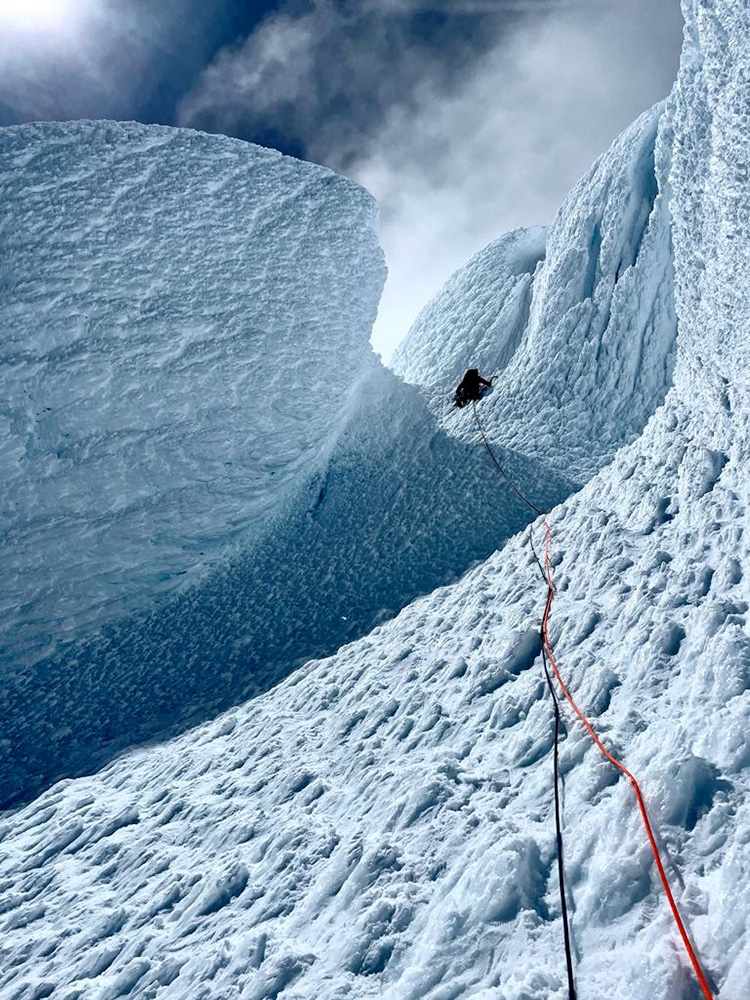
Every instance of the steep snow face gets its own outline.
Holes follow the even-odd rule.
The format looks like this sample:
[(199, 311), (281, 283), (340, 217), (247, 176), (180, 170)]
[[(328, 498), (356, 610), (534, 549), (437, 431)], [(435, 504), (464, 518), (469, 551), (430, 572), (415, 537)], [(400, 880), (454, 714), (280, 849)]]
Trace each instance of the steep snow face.
[[(529, 513), (509, 491), (499, 497), (492, 468), (477, 462), (477, 449), (440, 431), (420, 394), (377, 363), (367, 339), (384, 273), (370, 197), (326, 171), (233, 141), (177, 130), (102, 123), (11, 128), (3, 148), (9, 210), (3, 236), (8, 248), (3, 362), (8, 374), (4, 490), (3, 662), (0, 710), (10, 758), (0, 774), (0, 803), (28, 797), (56, 777), (90, 771), (127, 745), (178, 731), (264, 689), (311, 656), (326, 655), (395, 613), (417, 595), (454, 578), (528, 523)], [(572, 481), (504, 450), (502, 459), (532, 484), (539, 503), (553, 504), (571, 492)]]
[(395, 371), (408, 382), (440, 390), (435, 403), (441, 416), (446, 392), (456, 384), (467, 368), (476, 367), (488, 373), (501, 371), (507, 367), (525, 334), (528, 325), (534, 279), (538, 266), (545, 259), (547, 230), (543, 227), (516, 230), (499, 238), (477, 254), (449, 280), (436, 298), (423, 309), (406, 338), (395, 352), (392, 364)]
[[(542, 998), (564, 996), (550, 803), (550, 706), (544, 699), (535, 626), (544, 597), (523, 538), (458, 585), (417, 602), (389, 625), (328, 661), (311, 665), (278, 690), (167, 746), (132, 755), (94, 778), (61, 785), (12, 820), (5, 829), (6, 876), (24, 872), (7, 902), (4, 944), (11, 988), (76, 987), (84, 997), (128, 990), (133, 997), (232, 988), (262, 999), (285, 989), (292, 996), (437, 996), (503, 989), (504, 996)], [(621, 500), (619, 480), (601, 501), (588, 489), (578, 512), (556, 511), (559, 594), (555, 640), (580, 695), (644, 779), (671, 853), (705, 864), (709, 876), (682, 867), (693, 930), (702, 949), (711, 942), (710, 897), (725, 912), (743, 913), (742, 870), (731, 883), (715, 866), (742, 820), (731, 784), (743, 771), (742, 718), (724, 717), (707, 745), (704, 718), (718, 704), (710, 664), (701, 650), (706, 634), (740, 612), (720, 605), (736, 596), (737, 577), (698, 575), (688, 552), (675, 564), (659, 547), (668, 543), (659, 509), (663, 470), (646, 468), (634, 455), (641, 475), (657, 477), (653, 496), (640, 487)], [(636, 989), (657, 997), (687, 989), (625, 786), (604, 768), (579, 732), (572, 730), (564, 746), (568, 859), (581, 996), (628, 997)], [(743, 688), (742, 628), (734, 620), (735, 643), (716, 648), (724, 682)], [(720, 948), (708, 948), (710, 965), (737, 951), (738, 937), (723, 929)], [(701, 632), (684, 626), (695, 613), (705, 617)], [(605, 584), (611, 573), (617, 581), (617, 606)], [(630, 471), (624, 459), (617, 463), (617, 481)], [(601, 542), (591, 546), (591, 526), (596, 523)]]
[(671, 148), (675, 257), (680, 263), (676, 292), (680, 316), (680, 364), (674, 380), (680, 392), (716, 439), (728, 447), (740, 434), (742, 447), (747, 447), (746, 422), (732, 419), (733, 410), (747, 411), (749, 356), (747, 317), (750, 307), (747, 277), (750, 271), (747, 133), (749, 114), (747, 91), (748, 64), (741, 51), (726, 53), (727, 46), (738, 44), (750, 25), (750, 13), (743, 4), (730, 2), (703, 4), (690, 0), (684, 4), (689, 12), (685, 57), (681, 65), (679, 82), (671, 101), (671, 132), (665, 131), (665, 141)]
[(393, 359), (393, 369), (409, 381), (425, 386), (430, 403), (450, 432), (465, 437), (472, 429), (463, 416), (449, 410), (450, 391), (466, 367), (481, 367), (487, 374), (500, 373), (498, 386), (482, 407), (483, 422), (495, 442), (530, 456), (545, 456), (545, 461), (582, 483), (611, 458), (618, 446), (634, 438), (663, 399), (671, 381), (676, 329), (668, 204), (659, 187), (660, 166), (655, 161), (655, 142), (662, 107), (647, 112), (622, 135), (571, 192), (544, 240), (544, 230), (515, 231), (492, 244), (461, 269), (419, 318)]
[(203, 575), (234, 540), (264, 533), (269, 518), (321, 463), (340, 425), (347, 394), (374, 359), (367, 342), (385, 274), (374, 202), (361, 188), (327, 171), (238, 141), (174, 129), (110, 123), (29, 125), (3, 130), (0, 163), (3, 204), (0, 360), (3, 372), (0, 472), (2, 589), (0, 625), (6, 659), (16, 663), (108, 619), (119, 616)]
[[(67, 987), (85, 997), (210, 995), (388, 998), (507, 997), (516, 1000), (562, 1000), (567, 996), (557, 884), (552, 791), (552, 708), (543, 682), (538, 627), (546, 593), (524, 532), (457, 584), (416, 601), (394, 620), (329, 659), (307, 665), (277, 689), (168, 744), (130, 754), (94, 777), (62, 783), (7, 820), (0, 872), (7, 888), (3, 945), (9, 993)], [(684, 915), (722, 1000), (744, 1000), (750, 970), (750, 950), (744, 916), (750, 905), (750, 733), (747, 542), (736, 540), (745, 505), (727, 503), (745, 473), (733, 464), (703, 482), (701, 496), (688, 481), (680, 406), (651, 423), (644, 442), (620, 452), (613, 466), (552, 515), (556, 592), (552, 636), (567, 680), (601, 732), (642, 781)], [(580, 998), (697, 997), (657, 879), (629, 785), (605, 762), (569, 715), (562, 750), (566, 858), (578, 991)]]
[[(333, 998), (562, 1000), (567, 995), (556, 879), (552, 781), (552, 714), (539, 659), (538, 625), (546, 595), (525, 532), (455, 584), (415, 601), (395, 619), (325, 661), (308, 664), (278, 688), (169, 744), (132, 753), (93, 777), (62, 783), (10, 817), (2, 829), (3, 964), (8, 996), (180, 997)], [(550, 513), (556, 588), (550, 630), (566, 681), (607, 742), (641, 780), (680, 906), (719, 1000), (745, 1000), (750, 979), (750, 675), (747, 433), (750, 416), (744, 346), (726, 358), (722, 338), (748, 329), (746, 281), (733, 262), (746, 253), (750, 191), (711, 183), (714, 172), (738, 177), (749, 156), (737, 86), (748, 70), (745, 0), (687, 5), (689, 47), (661, 125), (658, 148), (675, 226), (675, 283), (680, 330), (673, 388), (641, 435), (579, 493)], [(628, 783), (607, 765), (568, 713), (562, 749), (565, 841), (577, 988), (580, 998), (687, 998), (700, 996), (671, 921)]]

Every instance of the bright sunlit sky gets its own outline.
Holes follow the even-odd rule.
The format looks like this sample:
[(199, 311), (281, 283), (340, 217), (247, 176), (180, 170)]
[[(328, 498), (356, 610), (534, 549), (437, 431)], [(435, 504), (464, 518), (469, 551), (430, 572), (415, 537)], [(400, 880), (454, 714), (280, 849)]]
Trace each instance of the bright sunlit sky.
[(18, 0), (0, 0), (0, 28), (4, 31), (12, 30), (17, 31), (42, 31), (57, 30), (68, 20), (72, 17), (75, 11), (75, 5), (74, 0), (26, 0), (22, 2)]
[(456, 268), (492, 239), (515, 226), (549, 222), (570, 187), (621, 130), (642, 111), (668, 93), (676, 72), (683, 27), (677, 0), (239, 0), (0, 0), (0, 125), (47, 119), (114, 118), (192, 127), (229, 134), (327, 165), (365, 185), (378, 198), (389, 277), (372, 342), (386, 361), (420, 309)]

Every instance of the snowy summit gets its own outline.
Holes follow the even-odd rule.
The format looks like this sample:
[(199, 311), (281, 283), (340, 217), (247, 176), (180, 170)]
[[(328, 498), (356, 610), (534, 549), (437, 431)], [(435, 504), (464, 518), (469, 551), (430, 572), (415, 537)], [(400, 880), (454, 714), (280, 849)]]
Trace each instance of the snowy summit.
[[(0, 132), (3, 405), (1, 638), (0, 998), (327, 1000), (385, 997), (391, 1000), (747, 999), (750, 994), (750, 554), (745, 533), (750, 488), (750, 248), (748, 8), (744, 0), (684, 0), (685, 46), (671, 97), (631, 125), (572, 191), (551, 226), (504, 234), (464, 266), (426, 307), (387, 371), (367, 344), (385, 274), (372, 198), (335, 174), (237, 141), (183, 130), (98, 122), (19, 126)], [(451, 409), (450, 391), (468, 366), (499, 377), (475, 408)], [(559, 760), (567, 922), (562, 911), (555, 818), (555, 721), (545, 662), (560, 706)], [(625, 773), (606, 758), (566, 698), (568, 694)], [(651, 846), (630, 774), (637, 779), (653, 834)]]

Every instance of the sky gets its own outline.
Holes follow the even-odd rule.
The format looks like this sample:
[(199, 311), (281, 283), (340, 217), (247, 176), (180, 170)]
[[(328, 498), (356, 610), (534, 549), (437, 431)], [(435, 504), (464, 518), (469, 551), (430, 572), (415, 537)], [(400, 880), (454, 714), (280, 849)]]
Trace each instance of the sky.
[(516, 227), (550, 222), (569, 189), (619, 132), (642, 111), (667, 95), (676, 74), (683, 29), (677, 0), (396, 0), (0, 0), (0, 125), (48, 119), (107, 118), (186, 126), (228, 134), (326, 165), (368, 187), (381, 205), (381, 238), (390, 272), (373, 336), (373, 345), (386, 361), (419, 312), (453, 272), (490, 241)]

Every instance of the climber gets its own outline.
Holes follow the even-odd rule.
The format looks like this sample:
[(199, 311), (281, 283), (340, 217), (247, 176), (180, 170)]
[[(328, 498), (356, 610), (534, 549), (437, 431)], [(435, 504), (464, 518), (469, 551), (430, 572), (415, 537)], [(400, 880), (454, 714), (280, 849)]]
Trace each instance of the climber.
[(455, 391), (455, 406), (460, 408), (468, 402), (480, 399), (482, 394), (482, 387), (491, 387), (494, 380), (494, 375), (489, 381), (480, 376), (477, 369), (468, 369)]

